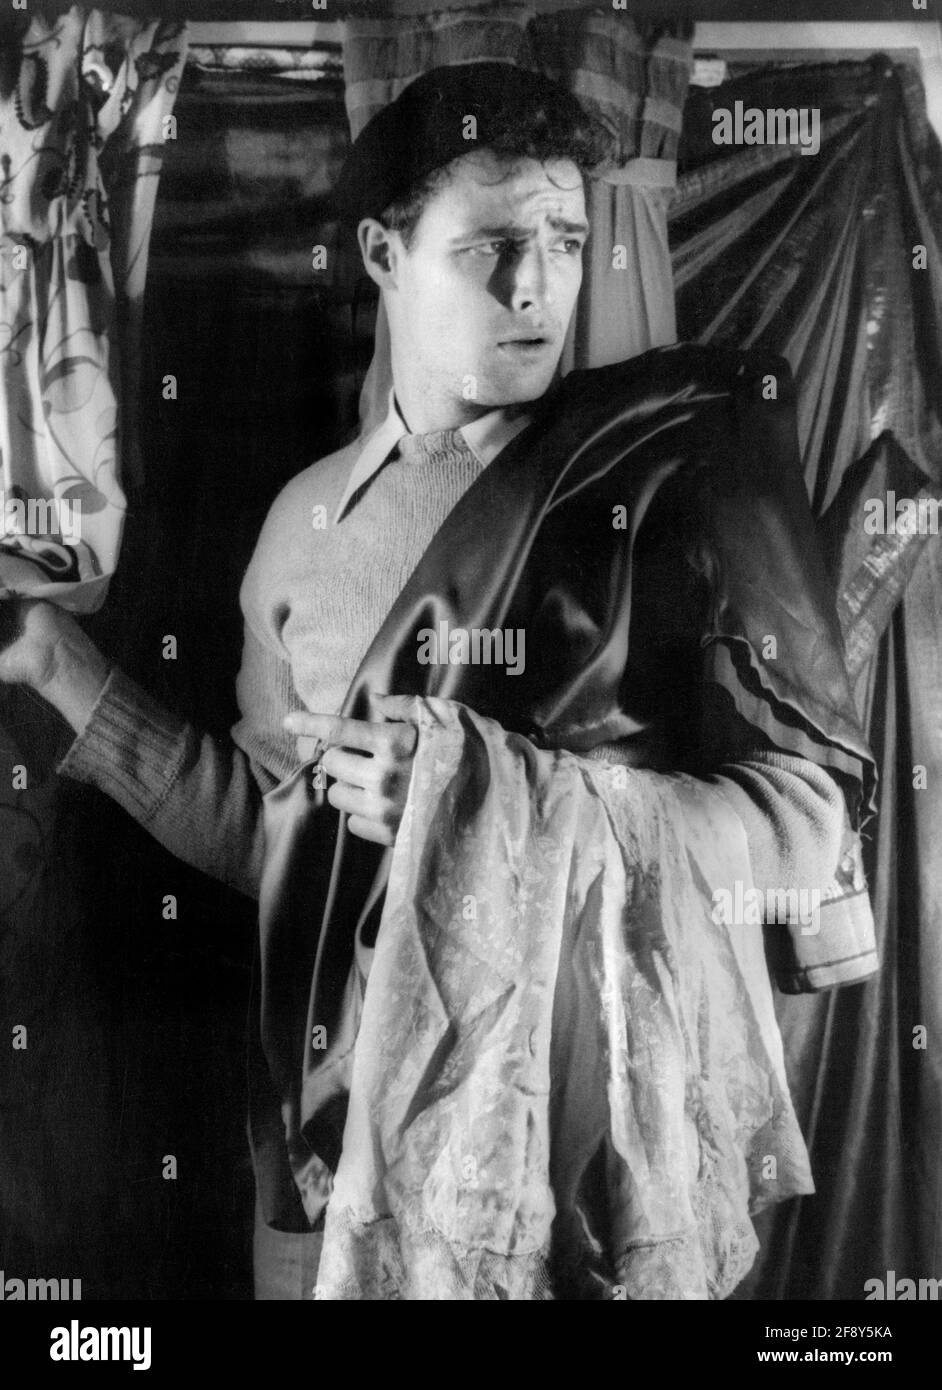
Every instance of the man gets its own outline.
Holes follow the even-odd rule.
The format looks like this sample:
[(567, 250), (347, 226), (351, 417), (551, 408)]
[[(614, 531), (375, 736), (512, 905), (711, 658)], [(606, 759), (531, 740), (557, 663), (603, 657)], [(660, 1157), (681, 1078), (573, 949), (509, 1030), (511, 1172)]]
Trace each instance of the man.
[[(267, 860), (262, 801), (303, 764), (316, 760), (331, 779), (326, 802), (346, 817), (345, 830), (369, 846), (392, 847), (407, 800), (416, 742), (408, 690), (390, 688), (352, 718), (348, 690), (401, 593), (464, 497), (539, 429), (558, 393), (558, 364), (581, 282), (587, 223), (583, 181), (606, 157), (606, 140), (573, 99), (548, 80), (499, 64), (471, 64), (428, 73), (371, 122), (355, 144), (338, 191), (338, 205), (356, 229), (365, 269), (379, 287), (389, 322), (393, 387), (386, 417), (374, 432), (298, 475), (274, 501), (241, 590), (246, 635), (237, 692), (243, 717), (233, 730), (234, 747), (222, 747), (162, 709), (102, 656), (68, 615), (43, 603), (22, 604), (19, 634), (0, 655), (0, 679), (28, 683), (61, 712), (77, 735), (59, 770), (108, 792), (179, 857), (256, 896)], [(846, 801), (838, 778), (787, 743), (772, 747), (759, 736), (724, 749), (725, 794), (745, 826), (756, 883), (828, 884), (846, 845)], [(289, 1099), (269, 1096), (257, 1102), (253, 1134), (261, 1207), (256, 1240), (256, 1289), (258, 1298), (308, 1298), (315, 1280), (326, 1196), (322, 1161), (299, 1151), (301, 1130)], [(265, 1008), (262, 1031), (273, 1075), (278, 1071), (279, 1033), (295, 1026), (296, 977), (310, 972), (305, 955), (293, 955), (317, 929), (289, 899), (286, 936), (263, 941)], [(351, 908), (343, 930), (349, 935), (382, 906), (382, 880), (377, 897)], [(677, 753), (655, 754), (653, 742), (635, 753), (642, 766), (678, 767)], [(874, 968), (868, 949), (836, 979), (858, 978)], [(357, 1009), (343, 1004), (337, 1012), (355, 1038)], [(279, 847), (269, 819), (267, 874)], [(477, 119), (477, 142), (463, 139), (469, 113)], [(340, 888), (358, 876), (348, 854)], [(319, 507), (330, 521), (324, 530), (310, 524)]]

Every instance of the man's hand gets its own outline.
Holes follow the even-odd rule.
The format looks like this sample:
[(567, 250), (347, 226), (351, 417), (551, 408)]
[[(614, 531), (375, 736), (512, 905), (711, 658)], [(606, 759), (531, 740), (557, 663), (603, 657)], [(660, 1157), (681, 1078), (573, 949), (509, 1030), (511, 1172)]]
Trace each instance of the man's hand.
[(8, 684), (24, 684), (38, 691), (50, 680), (55, 665), (55, 649), (64, 628), (74, 620), (52, 604), (40, 600), (8, 599), (0, 602), (0, 682)]
[(108, 663), (71, 615), (61, 608), (42, 600), (0, 599), (0, 683), (26, 685), (44, 697), (66, 718), (76, 732), (82, 732), (108, 675)]
[(376, 696), (373, 703), (379, 719), (367, 721), (326, 715), (296, 712), (286, 717), (283, 727), (298, 736), (298, 755), (304, 763), (316, 758), (321, 748), (328, 746), (320, 762), (326, 773), (337, 780), (328, 790), (328, 802), (348, 815), (348, 829), (360, 837), (386, 846), (394, 843), (406, 801), (417, 739), (417, 728), (408, 721), (412, 706), (412, 697)]

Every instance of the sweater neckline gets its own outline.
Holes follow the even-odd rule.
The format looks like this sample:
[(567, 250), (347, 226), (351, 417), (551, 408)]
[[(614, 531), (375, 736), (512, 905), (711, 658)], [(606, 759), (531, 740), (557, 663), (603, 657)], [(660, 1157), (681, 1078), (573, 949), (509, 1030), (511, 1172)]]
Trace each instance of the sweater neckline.
[(459, 426), (425, 433), (407, 433), (401, 436), (397, 446), (398, 456), (407, 461), (437, 460), (446, 459), (476, 459), (477, 457), (466, 441)]

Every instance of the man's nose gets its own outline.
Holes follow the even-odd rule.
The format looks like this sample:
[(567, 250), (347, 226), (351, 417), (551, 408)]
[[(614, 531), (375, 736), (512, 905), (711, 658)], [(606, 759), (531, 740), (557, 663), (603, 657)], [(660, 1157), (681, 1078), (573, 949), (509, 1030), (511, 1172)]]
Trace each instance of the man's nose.
[(532, 244), (519, 252), (513, 271), (511, 291), (511, 306), (515, 312), (526, 312), (541, 311), (552, 302), (552, 298), (546, 249)]

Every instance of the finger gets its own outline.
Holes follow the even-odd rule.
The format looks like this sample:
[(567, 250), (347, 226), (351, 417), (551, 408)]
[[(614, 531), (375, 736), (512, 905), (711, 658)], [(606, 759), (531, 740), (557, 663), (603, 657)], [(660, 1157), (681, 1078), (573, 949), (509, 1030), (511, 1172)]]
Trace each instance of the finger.
[(335, 808), (349, 815), (355, 815), (381, 823), (385, 820), (385, 808), (374, 792), (342, 782), (334, 782), (329, 788), (327, 799)]
[(391, 758), (404, 761), (410, 759), (415, 751), (418, 735), (416, 727), (409, 723), (399, 722), (381, 724), (377, 727), (385, 732), (385, 752)]
[(371, 698), (371, 705), (382, 719), (393, 721), (401, 721), (414, 723), (416, 716), (416, 697), (410, 696), (379, 694), (373, 694)]
[[(324, 716), (303, 711), (293, 711), (283, 718), (283, 727), (286, 731), (300, 735), (309, 733), (308, 724), (312, 721), (316, 721), (318, 728)], [(310, 736), (316, 736), (312, 730)]]
[(379, 723), (316, 713), (292, 712), (283, 720), (283, 726), (289, 733), (321, 740), (329, 745), (373, 752), (387, 748), (389, 740), (383, 732), (384, 726)]
[(388, 764), (398, 760), (404, 761), (412, 757), (416, 744), (417, 733), (413, 725), (401, 722), (357, 721), (344, 721), (348, 724), (355, 724), (368, 731), (361, 741), (362, 746), (358, 747), (345, 741), (332, 746), (342, 746), (352, 752), (371, 756)]
[(395, 756), (409, 757), (413, 754), (417, 745), (418, 733), (416, 722), (416, 696), (373, 695), (371, 699), (372, 709), (381, 720), (392, 723), (397, 726), (399, 731), (394, 747)]
[(386, 771), (383, 759), (345, 750), (338, 748), (332, 748), (326, 751), (321, 760), (321, 764), (328, 775), (353, 786), (378, 791), (385, 780)]
[(388, 827), (358, 816), (350, 816), (347, 822), (348, 829), (360, 838), (383, 845), (392, 846), (395, 842), (396, 836), (394, 831)]

